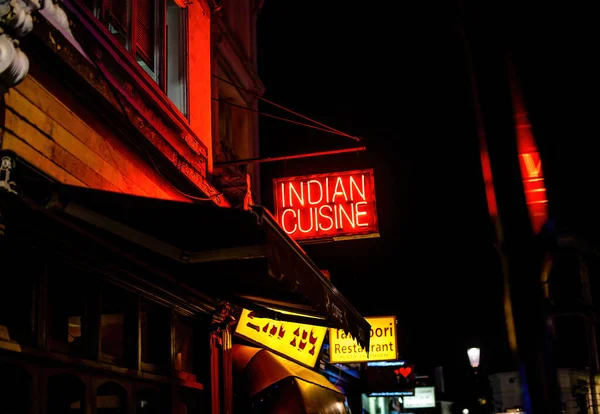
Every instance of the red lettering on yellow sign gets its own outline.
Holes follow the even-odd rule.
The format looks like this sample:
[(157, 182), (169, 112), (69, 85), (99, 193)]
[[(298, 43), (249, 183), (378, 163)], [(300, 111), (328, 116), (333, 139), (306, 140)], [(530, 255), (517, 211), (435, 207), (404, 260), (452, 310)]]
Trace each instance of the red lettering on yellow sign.
[(327, 329), (324, 327), (287, 322), (258, 317), (253, 311), (243, 310), (236, 329), (236, 334), (243, 336), (268, 348), (298, 361), (308, 366), (313, 367), (322, 345)]

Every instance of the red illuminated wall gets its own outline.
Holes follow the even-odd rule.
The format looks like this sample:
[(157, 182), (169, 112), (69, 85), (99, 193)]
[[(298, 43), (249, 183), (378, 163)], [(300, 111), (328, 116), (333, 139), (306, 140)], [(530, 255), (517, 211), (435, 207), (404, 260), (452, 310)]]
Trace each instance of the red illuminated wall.
[(378, 234), (378, 229), (373, 170), (362, 170), (336, 173), (274, 179), (275, 213), (279, 223), (286, 233), (296, 240), (302, 240), (343, 237), (357, 237)]
[(190, 125), (195, 133), (207, 147), (208, 153), (208, 170), (212, 172), (212, 158), (211, 111), (211, 88), (212, 84), (211, 71), (211, 45), (210, 36), (211, 32), (210, 9), (206, 0), (195, 2), (190, 2), (188, 6), (189, 32), (188, 44), (189, 56), (189, 89)]

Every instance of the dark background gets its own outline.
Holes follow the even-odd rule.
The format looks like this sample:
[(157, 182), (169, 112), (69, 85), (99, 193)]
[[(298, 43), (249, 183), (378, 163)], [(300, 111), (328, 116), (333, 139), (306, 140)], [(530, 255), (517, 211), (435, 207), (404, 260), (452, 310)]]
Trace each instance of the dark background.
[[(366, 145), (368, 151), (341, 155), (262, 164), (262, 203), (272, 209), (272, 179), (276, 177), (366, 168), (374, 168), (381, 238), (306, 246), (306, 251), (322, 269), (330, 270), (333, 282), (363, 315), (397, 315), (401, 356), (415, 361), (417, 372), (443, 363), (452, 376), (467, 367), (466, 346), (480, 345), (485, 363), (493, 370), (510, 370), (502, 305), (502, 278), (494, 251), (492, 226), (487, 213), (472, 100), (460, 31), (461, 22), (472, 40), (476, 72), (480, 82), (485, 116), (510, 111), (510, 102), (496, 102), (485, 94), (488, 86), (504, 88), (501, 62), (509, 55), (517, 65), (531, 122), (542, 153), (553, 215), (559, 226), (569, 226), (594, 234), (598, 169), (594, 142), (597, 138), (598, 102), (594, 39), (596, 32), (590, 9), (560, 7), (537, 2), (504, 2), (500, 5), (469, 3), (463, 9), (454, 1), (422, 2), (354, 2), (332, 1), (313, 3), (289, 0), (266, 2), (259, 17), (258, 40), (259, 73), (266, 87), (266, 98), (344, 132), (364, 139), (360, 145), (350, 139), (264, 117), (260, 121), (261, 156), (265, 157)], [(305, 122), (262, 102), (260, 111)], [(513, 130), (510, 122), (500, 127)]]

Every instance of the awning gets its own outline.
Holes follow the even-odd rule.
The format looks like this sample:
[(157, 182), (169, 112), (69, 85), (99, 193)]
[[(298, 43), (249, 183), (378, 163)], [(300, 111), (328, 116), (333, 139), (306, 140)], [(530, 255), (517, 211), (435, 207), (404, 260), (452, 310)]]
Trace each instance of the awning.
[(236, 344), (232, 350), (234, 374), (240, 390), (250, 400), (255, 412), (276, 413), (280, 412), (291, 413), (314, 413), (335, 414), (346, 413), (344, 403), (346, 398), (337, 388), (322, 375), (276, 355), (264, 349)]
[[(68, 222), (114, 249), (123, 257), (145, 263), (152, 268), (202, 292), (256, 311), (264, 317), (302, 323), (318, 324), (343, 330), (349, 333), (368, 349), (370, 325), (331, 283), (302, 249), (282, 230), (268, 210), (261, 206), (252, 206), (251, 210), (218, 207), (211, 203), (188, 203), (142, 197), (52, 183), (38, 179), (26, 179), (20, 170), (19, 179), (19, 195), (0, 190), (2, 198), (16, 200), (50, 218)], [(1, 211), (8, 217), (11, 212)], [(297, 314), (311, 316), (306, 319)]]

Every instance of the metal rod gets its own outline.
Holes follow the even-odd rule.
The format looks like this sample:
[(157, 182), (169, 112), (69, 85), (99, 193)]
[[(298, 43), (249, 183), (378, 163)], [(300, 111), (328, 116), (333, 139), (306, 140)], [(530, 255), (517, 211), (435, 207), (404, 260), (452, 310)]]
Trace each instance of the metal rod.
[(255, 158), (247, 159), (225, 162), (215, 163), (214, 166), (217, 167), (223, 167), (239, 165), (246, 164), (251, 164), (267, 162), (283, 161), (287, 160), (296, 159), (339, 154), (352, 152), (365, 151), (367, 147), (362, 146), (360, 147), (334, 150), (292, 155), (275, 157)]

